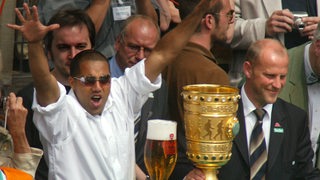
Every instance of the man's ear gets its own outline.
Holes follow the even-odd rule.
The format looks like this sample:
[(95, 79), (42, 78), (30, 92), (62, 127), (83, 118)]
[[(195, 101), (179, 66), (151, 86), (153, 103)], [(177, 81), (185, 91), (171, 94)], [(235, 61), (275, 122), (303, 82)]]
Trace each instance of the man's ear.
[(246, 78), (250, 78), (252, 74), (252, 63), (249, 61), (245, 61), (243, 64), (243, 72)]
[(212, 14), (207, 14), (203, 19), (205, 27), (211, 30), (211, 29), (215, 28), (215, 20)]
[(114, 46), (116, 53), (120, 48), (121, 40), (121, 36), (120, 38), (121, 35), (118, 35), (115, 42)]
[(69, 84), (72, 89), (74, 88), (74, 85), (75, 81), (73, 77), (69, 76), (68, 79)]

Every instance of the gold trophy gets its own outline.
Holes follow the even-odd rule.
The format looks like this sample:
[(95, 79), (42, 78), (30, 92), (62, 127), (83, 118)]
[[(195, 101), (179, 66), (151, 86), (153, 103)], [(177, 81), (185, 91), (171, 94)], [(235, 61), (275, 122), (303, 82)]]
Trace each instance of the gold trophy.
[(239, 124), (236, 116), (236, 112), (238, 108), (238, 102), (240, 98), (238, 89), (233, 87), (208, 84), (198, 84), (185, 86), (184, 85), (182, 94), (184, 106), (184, 115), (185, 131), (187, 143), (187, 155), (190, 160), (193, 161), (196, 166), (204, 172), (206, 176), (206, 180), (216, 180), (217, 169), (224, 165), (229, 161), (231, 157), (232, 141), (239, 131)]
[(176, 133), (177, 123), (173, 121), (161, 120), (148, 120), (146, 144), (144, 148), (144, 161), (151, 180), (167, 180), (172, 172), (175, 166), (177, 158), (177, 150)]

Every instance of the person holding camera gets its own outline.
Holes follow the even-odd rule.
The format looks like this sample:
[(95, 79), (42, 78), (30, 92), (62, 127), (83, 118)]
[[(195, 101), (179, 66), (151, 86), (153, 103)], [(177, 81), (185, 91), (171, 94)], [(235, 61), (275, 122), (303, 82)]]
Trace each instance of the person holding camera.
[[(319, 148), (320, 120), (319, 121), (320, 113), (320, 80), (320, 27), (318, 23), (318, 27), (314, 35), (313, 40), (308, 42), (304, 44), (291, 49), (288, 51), (290, 60), (289, 70), (287, 76), (287, 85), (283, 89), (280, 95), (280, 97), (289, 102), (307, 111), (309, 116), (309, 121), (310, 135), (312, 146), (315, 154)], [(318, 162), (318, 167), (320, 170), (320, 154), (317, 154), (317, 162), (315, 158), (313, 159), (314, 163)]]
[(282, 0), (278, 1), (268, 0), (259, 1), (245, 0), (235, 0), (235, 8), (237, 20), (235, 24), (235, 28), (234, 37), (230, 46), (233, 48), (233, 60), (231, 63), (230, 71), (241, 73), (246, 51), (252, 42), (265, 38), (271, 38), (279, 40), (288, 49), (302, 44), (313, 38), (313, 35), (317, 27), (317, 23), (320, 21), (320, 17), (318, 17), (320, 9), (320, 0)]

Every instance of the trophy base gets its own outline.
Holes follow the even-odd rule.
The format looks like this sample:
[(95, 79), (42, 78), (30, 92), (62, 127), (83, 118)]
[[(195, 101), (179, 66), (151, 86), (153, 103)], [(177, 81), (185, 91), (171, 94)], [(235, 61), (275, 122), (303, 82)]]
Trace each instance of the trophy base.
[(217, 171), (219, 167), (209, 167), (201, 166), (197, 166), (197, 168), (201, 169), (205, 175), (206, 178), (204, 179), (209, 180), (218, 180), (217, 175)]

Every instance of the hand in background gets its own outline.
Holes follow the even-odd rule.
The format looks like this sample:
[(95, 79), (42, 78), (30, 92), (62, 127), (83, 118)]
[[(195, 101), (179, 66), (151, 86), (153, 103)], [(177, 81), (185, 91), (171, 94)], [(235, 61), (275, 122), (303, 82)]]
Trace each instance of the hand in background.
[(205, 176), (203, 172), (199, 169), (195, 168), (186, 175), (183, 180), (205, 180)]
[(27, 113), (28, 113), (26, 108), (24, 107), (22, 103), (23, 101), (21, 97), (16, 97), (14, 93), (10, 93), (8, 99), (7, 97), (6, 105), (6, 109), (8, 109), (7, 114), (8, 112), (7, 117), (8, 128), (13, 140), (14, 146), (14, 152), (17, 153), (30, 153), (31, 151), (30, 147), (27, 140), (25, 133), (25, 126)]
[(275, 37), (278, 33), (282, 33), (291, 32), (292, 30), (293, 20), (294, 16), (293, 15), (288, 9), (283, 9), (285, 10), (280, 10), (273, 12), (269, 19), (267, 20), (266, 25), (266, 35), (271, 37)]
[(7, 24), (8, 27), (19, 31), (22, 33), (24, 38), (30, 43), (41, 42), (42, 40), (49, 31), (59, 28), (59, 24), (53, 24), (49, 26), (44, 26), (40, 21), (38, 15), (38, 11), (36, 6), (32, 6), (32, 13), (30, 10), (27, 3), (24, 3), (23, 5), (25, 13), (25, 17), (22, 15), (18, 8), (15, 8), (15, 10), (16, 14), (22, 25), (11, 24)]
[(307, 36), (309, 39), (313, 39), (314, 33), (316, 32), (318, 24), (320, 21), (320, 17), (303, 17), (302, 20), (306, 26), (304, 28), (301, 32), (302, 37), (303, 36)]

